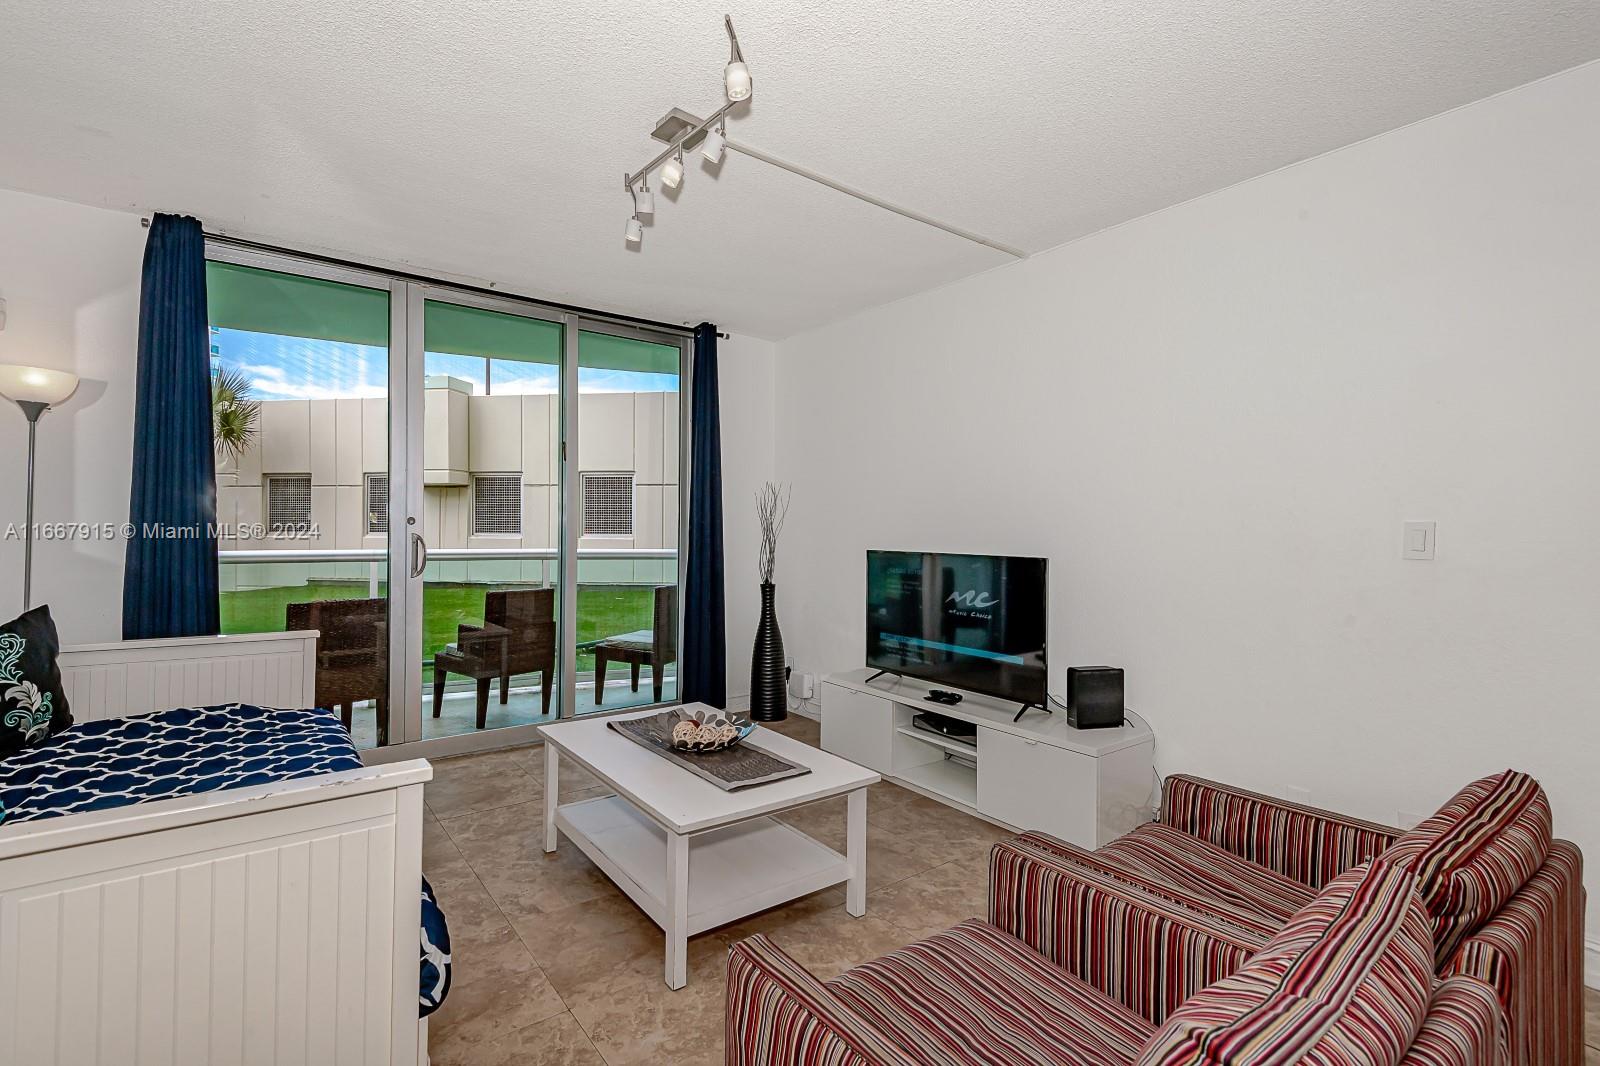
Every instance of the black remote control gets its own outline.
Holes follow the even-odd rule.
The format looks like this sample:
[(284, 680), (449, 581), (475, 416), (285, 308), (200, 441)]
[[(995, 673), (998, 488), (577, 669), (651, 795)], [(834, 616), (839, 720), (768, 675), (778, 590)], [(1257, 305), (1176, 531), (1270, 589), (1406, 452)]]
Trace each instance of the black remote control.
[(945, 690), (931, 689), (925, 698), (929, 701), (947, 705), (954, 705), (960, 703), (964, 697), (959, 693)]

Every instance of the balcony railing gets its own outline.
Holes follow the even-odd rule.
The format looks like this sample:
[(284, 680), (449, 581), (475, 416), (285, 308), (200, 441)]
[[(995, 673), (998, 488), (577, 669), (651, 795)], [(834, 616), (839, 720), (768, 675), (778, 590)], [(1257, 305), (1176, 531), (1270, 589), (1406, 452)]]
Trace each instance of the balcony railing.
[[(388, 555), (386, 549), (311, 549), (224, 550), (219, 552), (220, 561), (226, 563), (314, 562), (384, 561)], [(559, 548), (506, 547), (502, 548), (428, 548), (429, 561), (457, 561), (519, 559), (558, 560)], [(615, 548), (579, 548), (576, 553), (580, 562), (591, 559), (603, 560), (677, 559), (677, 549)]]
[[(369, 595), (375, 597), (379, 595), (390, 553), (385, 549), (334, 549), (309, 548), (299, 549), (219, 550), (219, 563), (226, 565), (271, 564), (366, 563)], [(427, 563), (472, 562), (535, 561), (540, 563), (540, 585), (552, 586), (560, 552), (558, 548), (497, 547), (493, 548), (430, 548), (427, 552)], [(577, 564), (593, 561), (675, 561), (679, 555), (675, 549), (611, 548), (578, 548)]]
[[(366, 597), (377, 598), (385, 595), (390, 557), (385, 549), (262, 549), (221, 551), (224, 632), (263, 632), (279, 630), (285, 623), (284, 604), (309, 599), (338, 599), (359, 596), (363, 584)], [(427, 663), (438, 648), (454, 639), (458, 623), (480, 624), (483, 591), (492, 587), (554, 587), (559, 571), (559, 549), (509, 547), (429, 549), (425, 578), (422, 658)], [(592, 669), (590, 647), (607, 637), (651, 628), (651, 586), (677, 583), (677, 549), (578, 548), (578, 668)]]

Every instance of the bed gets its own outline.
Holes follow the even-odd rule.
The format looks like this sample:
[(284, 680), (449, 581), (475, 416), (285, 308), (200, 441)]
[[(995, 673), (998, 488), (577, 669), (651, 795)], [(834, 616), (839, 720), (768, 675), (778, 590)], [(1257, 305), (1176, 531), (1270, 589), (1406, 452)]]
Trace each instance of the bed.
[[(332, 712), (270, 709), (313, 703), (315, 633), (131, 642), (63, 650), (60, 661), (76, 726), (0, 766), (0, 1062), (108, 1066), (151, 1063), (406, 1066), (426, 1062), (426, 1018), (419, 1019), (419, 900), (431, 901), (421, 877), (422, 786), (432, 772), (422, 760), (364, 768)], [(443, 934), (424, 924), (420, 976), (437, 997), (449, 977)]]

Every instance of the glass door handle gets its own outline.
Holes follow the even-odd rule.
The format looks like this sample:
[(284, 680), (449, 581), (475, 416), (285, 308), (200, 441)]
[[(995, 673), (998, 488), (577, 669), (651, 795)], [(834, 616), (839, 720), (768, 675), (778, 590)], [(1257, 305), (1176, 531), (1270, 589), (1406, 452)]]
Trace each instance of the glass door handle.
[(410, 533), (411, 555), (410, 578), (416, 578), (421, 577), (427, 564), (428, 554), (426, 542), (420, 534), (413, 532)]

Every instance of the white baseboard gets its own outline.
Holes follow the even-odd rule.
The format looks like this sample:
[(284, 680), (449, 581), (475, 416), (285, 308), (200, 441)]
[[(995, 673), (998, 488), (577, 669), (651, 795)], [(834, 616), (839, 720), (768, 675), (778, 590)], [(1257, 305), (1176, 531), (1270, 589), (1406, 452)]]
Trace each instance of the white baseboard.
[(1585, 944), (1584, 982), (1590, 988), (1600, 990), (1600, 938), (1588, 937)]

